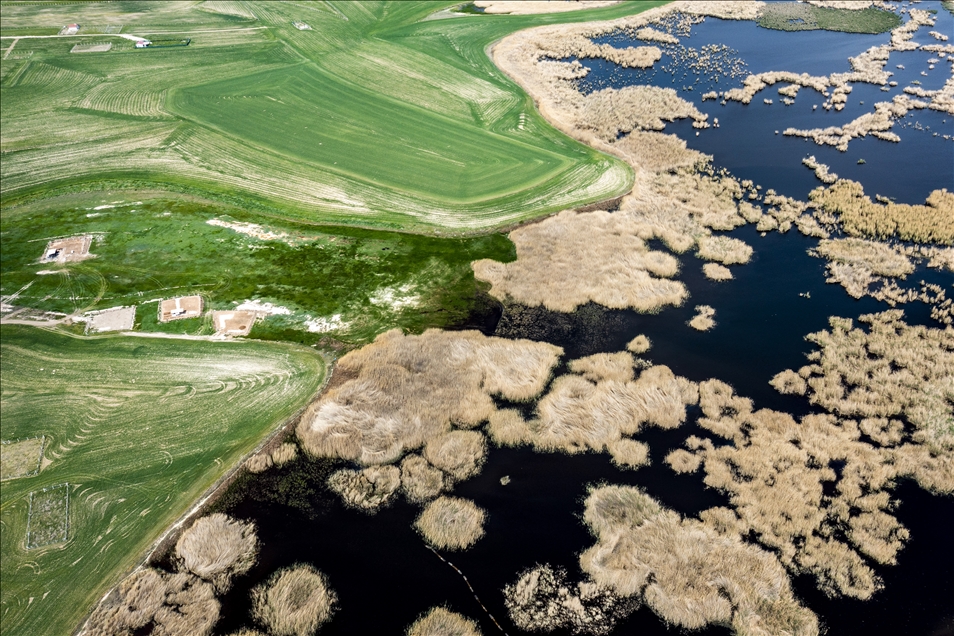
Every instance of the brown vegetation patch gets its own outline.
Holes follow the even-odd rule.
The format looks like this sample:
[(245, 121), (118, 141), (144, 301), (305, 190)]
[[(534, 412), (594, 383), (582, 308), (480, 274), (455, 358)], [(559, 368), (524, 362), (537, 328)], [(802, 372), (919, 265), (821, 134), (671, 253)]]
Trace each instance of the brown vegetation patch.
[(0, 481), (38, 474), (41, 467), (46, 436), (41, 436), (17, 441), (3, 441), (0, 445)]
[(389, 501), (401, 485), (401, 472), (396, 466), (372, 466), (361, 470), (342, 469), (332, 473), (327, 482), (330, 489), (335, 492), (348, 504), (359, 509), (372, 512)]
[(453, 497), (442, 496), (428, 504), (414, 524), (416, 529), (421, 532), (427, 542), (440, 549), (455, 550), (462, 550), (470, 547), (484, 535), (485, 512), (470, 500)]
[(351, 374), (351, 378), (328, 392), (323, 399), (305, 413), (296, 432), (305, 450), (316, 456), (337, 457), (366, 464), (381, 464), (396, 461), (406, 452), (419, 448), (432, 438), (450, 431), (453, 425), (470, 428), (488, 420), (497, 410), (490, 396), (500, 395), (509, 400), (525, 401), (541, 393), (562, 349), (549, 344), (487, 337), (477, 332), (446, 332), (430, 330), (419, 336), (405, 336), (399, 331), (393, 330), (377, 337), (374, 342), (341, 358), (336, 370)]
[(592, 489), (587, 499), (584, 518), (599, 541), (580, 556), (580, 565), (598, 585), (615, 590), (619, 595), (641, 597), (651, 609), (668, 623), (689, 629), (697, 629), (713, 623), (730, 626), (738, 634), (813, 636), (819, 632), (815, 615), (795, 601), (785, 569), (772, 554), (744, 542), (736, 535), (718, 533), (703, 522), (682, 519), (678, 513), (665, 509), (636, 487), (605, 486)]
[(213, 324), (217, 335), (238, 336), (243, 336), (248, 335), (256, 318), (256, 313), (249, 311), (213, 311), (212, 316)]
[(407, 630), (406, 636), (480, 636), (481, 633), (475, 622), (459, 614), (442, 607), (434, 607), (415, 621)]
[(734, 279), (731, 270), (724, 266), (716, 263), (705, 263), (702, 268), (704, 276), (711, 280), (720, 282)]
[(199, 519), (183, 533), (176, 544), (175, 553), (178, 566), (212, 583), (219, 592), (227, 590), (230, 586), (232, 577), (243, 574), (251, 568), (257, 558), (259, 545), (254, 523), (238, 521), (219, 512)]
[(645, 231), (642, 224), (630, 215), (600, 211), (580, 214), (567, 210), (544, 221), (515, 230), (509, 236), (516, 246), (517, 260), (508, 264), (484, 259), (473, 263), (475, 276), (492, 284), (491, 294), (502, 300), (511, 299), (530, 306), (542, 305), (553, 311), (570, 312), (590, 301), (615, 309), (630, 308), (643, 312), (654, 312), (667, 305), (681, 305), (687, 293), (682, 282), (665, 280), (678, 272), (678, 261), (669, 254), (648, 249), (643, 238)]
[(452, 431), (429, 439), (424, 448), (424, 456), (429, 463), (444, 472), (452, 479), (458, 481), (466, 479), (478, 473), (485, 458), (486, 452), (486, 441), (484, 435), (478, 431)]
[(315, 633), (318, 627), (329, 620), (333, 612), (337, 599), (336, 595), (328, 584), (327, 577), (310, 565), (302, 564), (276, 572), (267, 582), (256, 587), (252, 592), (252, 612), (257, 622), (266, 627), (272, 636), (310, 636)]
[(250, 457), (246, 464), (246, 466), (250, 472), (257, 473), (263, 472), (273, 466), (282, 466), (289, 462), (294, 461), (297, 457), (297, 447), (294, 443), (286, 442), (269, 452), (264, 452)]
[(900, 250), (883, 243), (856, 238), (821, 240), (817, 248), (809, 253), (826, 258), (829, 262), (827, 267), (829, 275), (828, 282), (841, 284), (852, 297), (860, 298), (868, 293), (872, 282), (883, 281), (884, 276), (904, 278), (914, 271), (914, 263)]
[(138, 570), (121, 582), (117, 588), (104, 598), (90, 616), (82, 633), (86, 636), (114, 636), (118, 634), (148, 633), (165, 636), (208, 636), (219, 617), (220, 607), (212, 585), (192, 575), (183, 573), (170, 574), (149, 568)]
[(699, 238), (697, 255), (704, 260), (716, 261), (726, 265), (747, 263), (751, 258), (753, 251), (751, 247), (741, 240), (724, 236), (708, 236)]
[(638, 355), (647, 352), (651, 347), (651, 341), (645, 335), (641, 334), (631, 340), (626, 346), (627, 350)]
[(715, 309), (707, 305), (700, 305), (695, 308), (696, 314), (688, 323), (691, 327), (699, 331), (707, 331), (713, 328), (716, 323), (713, 318), (715, 314)]
[(419, 455), (415, 454), (410, 454), (401, 461), (401, 486), (406, 497), (410, 500), (416, 502), (422, 502), (435, 498), (444, 490), (445, 484), (444, 474)]
[(881, 313), (861, 316), (859, 321), (870, 326), (867, 331), (854, 327), (850, 319), (830, 318), (831, 330), (810, 334), (805, 338), (820, 348), (808, 356), (811, 363), (798, 372), (808, 383), (808, 397), (811, 402), (846, 417), (879, 418), (901, 417), (914, 427), (913, 441), (946, 453), (954, 449), (954, 404), (951, 399), (954, 382), (954, 328), (935, 329), (905, 324), (902, 310), (892, 310)]
[(928, 197), (925, 205), (912, 205), (891, 203), (874, 203), (864, 192), (860, 183), (843, 179), (827, 188), (817, 188), (808, 195), (816, 206), (831, 214), (836, 215), (846, 233), (853, 236), (893, 237), (925, 243), (938, 243), (950, 245), (954, 242), (954, 194), (944, 190), (935, 190)]
[[(503, 411), (489, 421), (488, 432), (496, 443), (502, 445), (529, 444), (542, 451), (563, 451), (571, 454), (590, 450), (601, 452), (608, 449), (619, 464), (634, 467), (646, 463), (647, 455), (640, 444), (623, 439), (636, 433), (646, 424), (673, 429), (686, 420), (686, 407), (697, 403), (698, 393), (695, 384), (684, 378), (675, 376), (667, 366), (655, 366), (644, 369), (636, 380), (622, 380), (618, 368), (615, 377), (599, 377), (590, 373), (589, 378), (569, 373), (554, 380), (550, 392), (538, 402), (536, 417), (527, 422), (515, 411)], [(584, 363), (576, 368), (590, 370), (592, 358), (583, 358)]]
[(566, 570), (548, 565), (538, 565), (521, 573), (516, 582), (504, 588), (505, 604), (512, 621), (521, 629), (527, 631), (553, 631), (557, 629), (567, 629), (576, 634), (610, 634), (618, 620), (631, 612), (637, 606), (632, 600), (622, 598), (611, 589), (586, 581), (574, 584), (569, 582)]

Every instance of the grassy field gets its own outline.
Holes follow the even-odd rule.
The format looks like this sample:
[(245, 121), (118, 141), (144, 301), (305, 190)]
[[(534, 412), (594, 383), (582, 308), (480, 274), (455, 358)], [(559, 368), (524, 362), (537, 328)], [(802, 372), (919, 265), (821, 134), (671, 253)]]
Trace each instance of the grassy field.
[[(46, 465), (38, 475), (3, 481), (0, 543), (2, 547), (0, 623), (5, 636), (70, 633), (96, 600), (142, 556), (147, 547), (223, 473), (316, 392), (325, 373), (321, 357), (308, 348), (253, 342), (220, 343), (127, 337), (77, 338), (32, 328), (8, 325), (1, 328), (2, 436), (5, 440), (46, 435)], [(47, 547), (26, 550), (31, 491), (34, 511), (30, 531), (34, 543), (55, 542)], [(68, 484), (67, 542), (56, 542), (64, 525), (63, 484)]]
[[(627, 166), (557, 133), (539, 117), (530, 99), (492, 64), (484, 49), (505, 34), (536, 24), (614, 17), (644, 10), (661, 2), (631, 2), (606, 9), (539, 16), (467, 16), (423, 20), (449, 3), (367, 2), (357, 3), (123, 3), (83, 4), (4, 4), (0, 9), (4, 49), (17, 37), (76, 21), (99, 42), (110, 29), (148, 38), (191, 37), (189, 47), (136, 50), (130, 40), (114, 36), (109, 53), (69, 54), (81, 37), (21, 38), (0, 64), (0, 85), (3, 89), (0, 188), (5, 206), (32, 197), (99, 187), (131, 191), (143, 187), (194, 193), (218, 200), (240, 201), (243, 207), (318, 222), (402, 230), (476, 232), (619, 194), (629, 187), (632, 177)], [(312, 30), (296, 30), (293, 21), (305, 21)]]
[[(199, 335), (212, 333), (210, 319), (190, 319), (160, 324), (157, 319), (158, 299), (195, 294), (204, 296), (206, 307), (226, 310), (253, 298), (289, 311), (257, 321), (251, 337), (313, 344), (328, 336), (353, 344), (363, 343), (395, 325), (414, 332), (461, 323), (484, 302), (469, 263), (484, 257), (508, 262), (514, 258), (513, 244), (501, 234), (472, 238), (440, 238), (357, 229), (329, 229), (283, 221), (190, 199), (131, 201), (77, 194), (8, 211), (0, 221), (2, 248), (0, 252), (0, 291), (7, 297), (23, 289), (11, 305), (65, 313), (137, 304), (137, 329)], [(50, 236), (88, 234), (95, 236), (90, 250), (96, 257), (62, 266), (37, 262)], [(315, 330), (319, 324), (327, 325), (328, 331)]]

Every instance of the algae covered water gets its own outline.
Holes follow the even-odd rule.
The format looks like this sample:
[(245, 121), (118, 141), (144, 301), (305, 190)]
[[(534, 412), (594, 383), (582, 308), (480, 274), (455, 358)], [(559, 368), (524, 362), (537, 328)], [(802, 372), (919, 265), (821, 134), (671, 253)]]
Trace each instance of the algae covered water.
[[(647, 429), (635, 438), (650, 445), (650, 466), (621, 471), (606, 454), (539, 453), (529, 449), (491, 448), (481, 474), (456, 485), (452, 494), (472, 500), (487, 511), (486, 535), (465, 553), (441, 553), (454, 567), (439, 559), (412, 527), (420, 508), (401, 499), (372, 515), (349, 508), (324, 485), (329, 473), (346, 463), (302, 458), (283, 468), (241, 477), (215, 507), (256, 523), (263, 548), (258, 563), (224, 598), (217, 634), (228, 634), (250, 623), (248, 593), (276, 570), (303, 561), (326, 573), (339, 598), (339, 610), (321, 634), (400, 634), (428, 608), (442, 604), (476, 621), (484, 634), (522, 633), (509, 618), (501, 591), (525, 570), (543, 562), (567, 569), (571, 580), (580, 580), (579, 554), (595, 542), (581, 518), (589, 486), (605, 483), (638, 485), (666, 506), (688, 517), (728, 502), (725, 496), (703, 484), (701, 475), (677, 475), (662, 460), (689, 436), (700, 433), (698, 407), (690, 409), (686, 424), (673, 430)], [(733, 270), (734, 280), (717, 284), (701, 275), (702, 261), (689, 253), (680, 255), (680, 278), (691, 292), (688, 303), (650, 315), (586, 305), (570, 315), (517, 306), (506, 306), (501, 317), (491, 305), (476, 321), (488, 329), (497, 318), (496, 335), (550, 342), (565, 348), (564, 361), (596, 353), (621, 351), (636, 335), (645, 334), (653, 344), (645, 358), (695, 382), (715, 377), (732, 385), (738, 395), (753, 398), (756, 408), (770, 408), (800, 416), (814, 411), (807, 399), (780, 394), (767, 383), (779, 371), (801, 367), (813, 346), (803, 337), (827, 328), (830, 315), (853, 318), (889, 308), (869, 296), (855, 301), (839, 286), (825, 283), (825, 261), (808, 254), (818, 241), (793, 231), (761, 235), (750, 225), (730, 233), (755, 248), (753, 261)], [(880, 194), (907, 203), (922, 203), (931, 190), (954, 186), (954, 141), (954, 117), (933, 111), (913, 111), (896, 129), (902, 140), (896, 144), (872, 138), (853, 140), (847, 153), (780, 134), (774, 130), (841, 125), (897, 94), (917, 76), (925, 89), (938, 89), (949, 75), (947, 61), (927, 71), (929, 53), (912, 51), (891, 54), (888, 68), (895, 72), (899, 87), (888, 90), (856, 83), (843, 112), (811, 108), (823, 99), (804, 88), (791, 106), (763, 104), (761, 95), (749, 105), (700, 99), (705, 92), (739, 86), (740, 77), (711, 77), (677, 66), (673, 52), (647, 71), (621, 69), (601, 60), (584, 61), (592, 70), (581, 84), (583, 92), (644, 82), (674, 88), (721, 125), (697, 134), (686, 121), (667, 125), (666, 131), (683, 137), (690, 147), (714, 155), (714, 166), (801, 200), (820, 183), (800, 161), (809, 153), (843, 177), (860, 182), (868, 195)], [(905, 480), (891, 494), (900, 502), (894, 514), (912, 533), (894, 566), (873, 566), (885, 585), (870, 601), (826, 597), (809, 576), (793, 576), (793, 590), (830, 635), (954, 635), (954, 555), (949, 538), (954, 522), (954, 498), (931, 495)], [(785, 32), (765, 30), (752, 23), (709, 19), (694, 26), (684, 46), (720, 45), (750, 73), (774, 70), (827, 74), (848, 70), (847, 58), (890, 40), (889, 34), (865, 35), (819, 31)], [(612, 634), (670, 634), (675, 632), (644, 606), (618, 622)], [(696, 304), (714, 307), (717, 326), (701, 333), (686, 327)], [(921, 266), (908, 279), (952, 288), (953, 275)], [(914, 301), (903, 306), (908, 324), (933, 325), (928, 305)], [(936, 30), (954, 35), (953, 17), (936, 2), (923, 2), (919, 8), (938, 10)], [(625, 47), (626, 35), (609, 35), (599, 41)], [(730, 634), (727, 628), (709, 627), (691, 634)]]

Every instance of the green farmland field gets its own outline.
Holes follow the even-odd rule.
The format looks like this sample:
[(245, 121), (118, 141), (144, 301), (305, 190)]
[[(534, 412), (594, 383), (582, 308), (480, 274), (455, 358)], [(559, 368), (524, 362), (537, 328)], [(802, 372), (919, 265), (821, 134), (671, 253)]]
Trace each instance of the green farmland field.
[[(536, 16), (459, 16), (424, 20), (451, 3), (369, 2), (303, 2), (151, 3), (121, 2), (104, 4), (5, 4), (0, 7), (4, 48), (16, 37), (75, 21), (85, 24), (81, 33), (99, 36), (120, 24), (123, 34), (146, 37), (191, 37), (189, 47), (136, 50), (130, 40), (112, 36), (113, 49), (105, 53), (69, 54), (80, 38), (21, 37), (0, 65), (0, 86), (3, 90), (0, 183), (4, 206), (31, 198), (90, 188), (106, 180), (111, 190), (146, 188), (198, 194), (308, 221), (418, 231), (438, 228), (460, 233), (477, 232), (620, 194), (632, 183), (628, 167), (553, 130), (537, 113), (531, 100), (492, 63), (485, 49), (498, 38), (535, 24), (605, 18), (639, 12), (660, 2), (631, 2), (606, 9)], [(312, 29), (299, 31), (292, 22), (305, 21)]]
[[(0, 619), (4, 636), (60, 635), (70, 633), (95, 602), (131, 567), (163, 530), (184, 513), (200, 495), (268, 433), (307, 402), (322, 382), (324, 368), (321, 357), (308, 348), (255, 342), (219, 343), (136, 337), (77, 338), (32, 328), (6, 325), (0, 328), (2, 339), (2, 437), (6, 440), (46, 435), (45, 466), (37, 475), (2, 482), (2, 601)], [(30, 550), (25, 549), (30, 492), (69, 483), (68, 542)], [(34, 526), (59, 522), (55, 513), (34, 521)]]

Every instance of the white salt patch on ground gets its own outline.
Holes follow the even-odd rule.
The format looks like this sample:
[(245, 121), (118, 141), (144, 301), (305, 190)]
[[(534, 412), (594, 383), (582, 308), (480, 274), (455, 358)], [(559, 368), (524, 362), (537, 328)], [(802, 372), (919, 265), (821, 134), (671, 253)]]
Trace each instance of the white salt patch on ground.
[(413, 285), (408, 284), (397, 288), (393, 287), (382, 288), (378, 290), (368, 298), (372, 303), (379, 306), (389, 306), (393, 309), (400, 309), (405, 307), (416, 306), (420, 299), (419, 295), (410, 293), (415, 289)]
[(313, 319), (309, 318), (305, 322), (308, 331), (314, 333), (324, 333), (333, 331), (346, 329), (351, 323), (342, 321), (341, 314), (335, 314), (329, 318), (321, 317)]
[(251, 311), (268, 315), (291, 315), (291, 310), (285, 307), (275, 305), (269, 302), (263, 302), (256, 300), (247, 300), (235, 307), (235, 310), (242, 311)]

